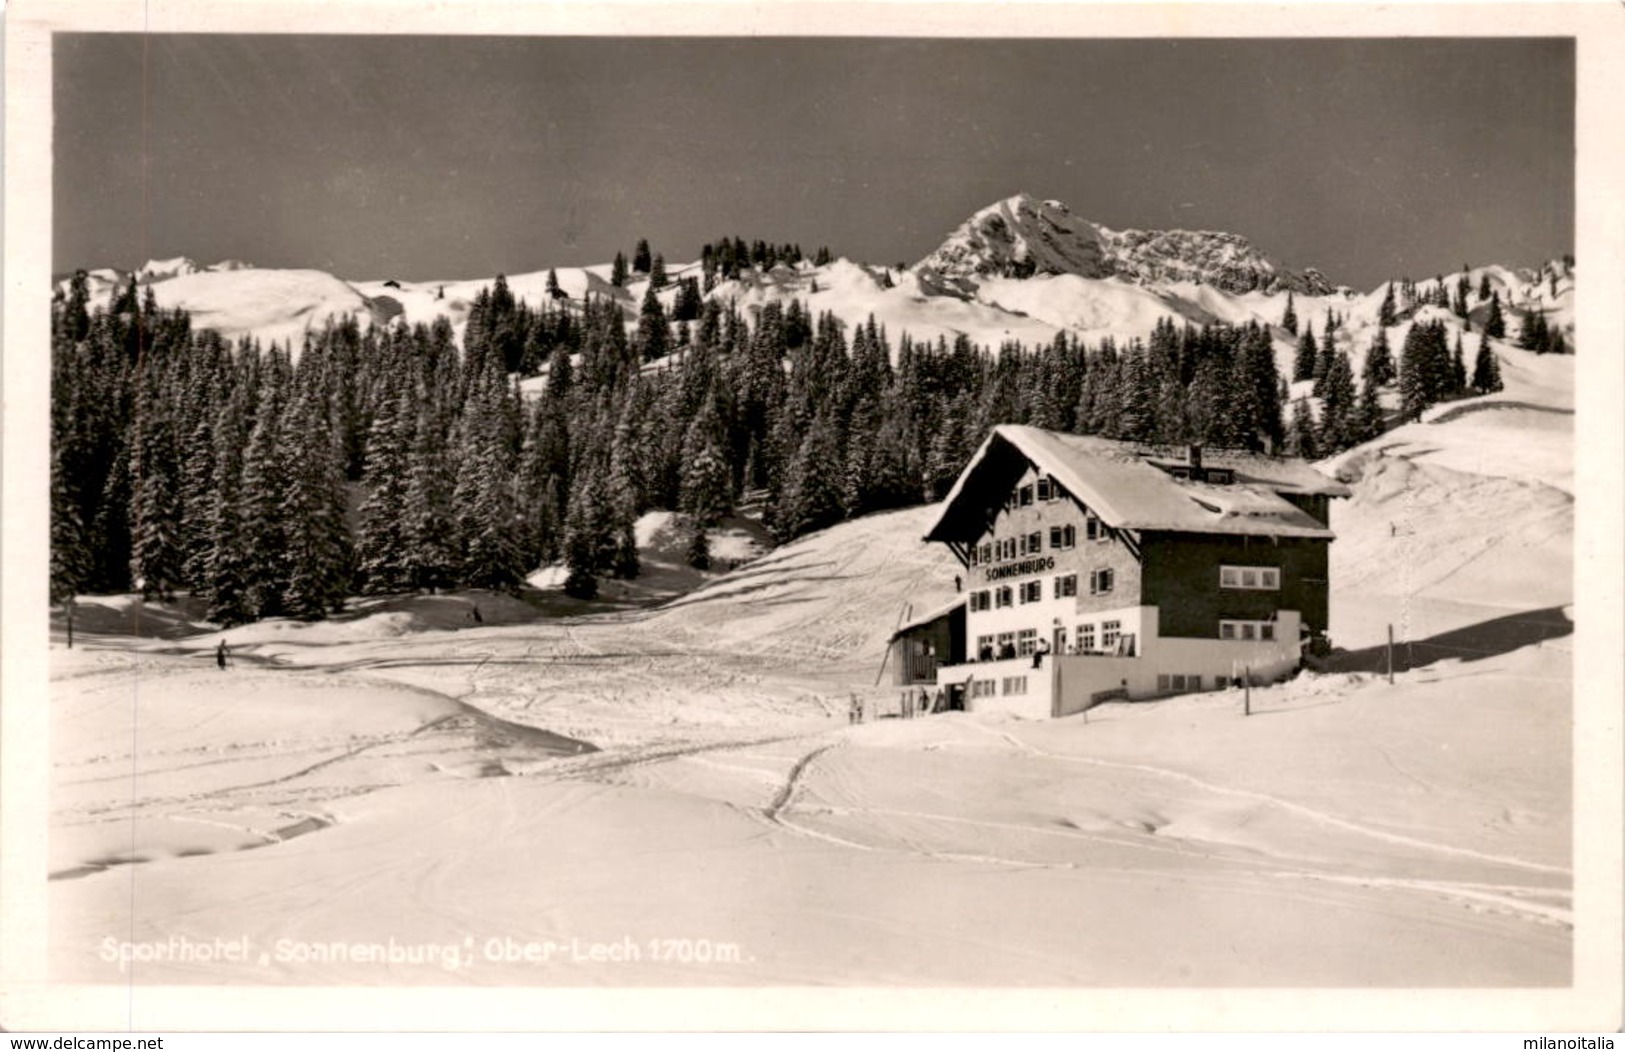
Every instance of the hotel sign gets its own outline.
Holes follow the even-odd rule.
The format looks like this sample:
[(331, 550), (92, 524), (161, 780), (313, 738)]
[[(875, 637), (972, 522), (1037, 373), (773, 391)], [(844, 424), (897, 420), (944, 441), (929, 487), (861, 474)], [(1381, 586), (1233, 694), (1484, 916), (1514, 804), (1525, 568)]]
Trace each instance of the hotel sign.
[(1030, 574), (1047, 572), (1054, 569), (1055, 561), (1052, 556), (1026, 559), (1010, 564), (988, 568), (986, 572), (986, 580), (990, 582), (1004, 580)]

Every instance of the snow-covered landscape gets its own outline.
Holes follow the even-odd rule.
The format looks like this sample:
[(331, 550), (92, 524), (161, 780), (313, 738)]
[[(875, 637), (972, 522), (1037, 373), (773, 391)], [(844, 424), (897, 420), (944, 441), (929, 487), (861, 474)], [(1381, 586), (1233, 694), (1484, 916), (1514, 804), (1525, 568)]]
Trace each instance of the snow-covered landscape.
[[(1559, 987), (1571, 982), (1574, 905), (1572, 778), (1575, 358), (1494, 341), (1504, 390), (1449, 402), (1317, 465), (1353, 491), (1332, 507), (1330, 655), (1283, 684), (1103, 705), (1051, 722), (961, 711), (905, 721), (881, 657), (904, 614), (949, 602), (960, 566), (943, 546), (923, 543), (933, 506), (869, 514), (776, 546), (744, 507), (712, 534), (710, 570), (688, 566), (675, 513), (648, 511), (636, 523), (642, 574), (583, 601), (564, 596), (561, 566), (539, 567), (522, 590), (360, 597), (325, 621), (272, 618), (223, 629), (187, 600), (82, 595), (72, 650), (54, 614), (51, 660), (50, 966), (54, 979), (89, 982), (290, 984)], [(915, 269), (807, 263), (720, 283), (710, 296), (748, 306), (796, 296), (857, 326), (872, 315), (895, 335), (1043, 342), (1059, 333), (1143, 339), (1157, 319), (1268, 325), (1279, 368), (1290, 379), (1294, 337), (1279, 327), (1287, 293), (1314, 328), (1332, 311), (1356, 375), (1376, 333), (1384, 288), (1355, 292), (1257, 259), (1240, 239), (1201, 234), (1196, 262), (1130, 270), (1120, 256), (1137, 237), (1085, 224), (1100, 240), (1094, 251), (973, 246), (962, 231)], [(348, 282), (319, 272), (206, 269), (174, 259), (142, 268), (158, 301), (230, 336), (294, 342), (332, 316), (460, 324), (486, 282)], [(1509, 309), (1536, 310), (1573, 343), (1574, 271), (1560, 261), (1537, 273), (1487, 265), (1443, 280), (1492, 288)], [(607, 267), (556, 270), (563, 294), (642, 298), (642, 285), (610, 286)], [(1470, 324), (1444, 308), (1423, 307), (1384, 334), (1395, 349), (1417, 321)], [(548, 270), (507, 278), (520, 300), (543, 301)], [(1052, 223), (1016, 197), (993, 211)], [(1009, 263), (1034, 258), (1052, 271), (1011, 274)], [(1178, 255), (1180, 240), (1145, 236), (1161, 255)], [(1386, 674), (1388, 626), (1397, 636), (1392, 683)], [(1231, 276), (1216, 284), (1189, 271), (1211, 266)]]

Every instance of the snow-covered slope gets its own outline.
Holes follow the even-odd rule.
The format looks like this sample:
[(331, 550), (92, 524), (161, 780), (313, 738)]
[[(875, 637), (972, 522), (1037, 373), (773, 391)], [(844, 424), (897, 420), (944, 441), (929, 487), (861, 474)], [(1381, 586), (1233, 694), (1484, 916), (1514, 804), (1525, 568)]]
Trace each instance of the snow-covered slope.
[(368, 299), (350, 285), (322, 271), (242, 269), (181, 274), (151, 286), (161, 308), (187, 307), (197, 328), (214, 328), (229, 338), (251, 334), (267, 345), (273, 341), (298, 348), (307, 330), (320, 329), (329, 317), (371, 316)]
[[(211, 665), (216, 633), (133, 639), (124, 609), (87, 625), (75, 650), (52, 649), (51, 968), (56, 979), (127, 983), (746, 984), (1565, 986), (1572, 976), (1571, 802), (1572, 376), (1566, 360), (1513, 355), (1508, 397), (1466, 401), (1323, 465), (1348, 480), (1353, 496), (1333, 504), (1331, 669), (1251, 693), (1252, 719), (1235, 690), (1094, 709), (1084, 718), (1032, 723), (963, 714), (847, 725), (848, 699), (890, 712), (895, 690), (874, 686), (885, 639), (901, 615), (951, 598), (955, 562), (919, 540), (929, 507), (858, 519), (768, 553), (660, 609), (535, 619), (518, 600), (489, 601), (485, 626), (452, 615), (318, 625), (232, 629), (239, 667), (224, 674)], [(139, 942), (246, 938), (264, 957), (205, 965), (153, 960), (126, 972), (97, 954), (108, 932)], [(615, 943), (627, 935), (646, 951), (638, 960), (531, 962), (503, 955), (504, 940)], [(455, 960), (395, 965), (278, 952), (277, 947), (387, 943), (457, 947)], [(1401, 643), (1395, 684), (1377, 674), (1388, 623)], [(647, 953), (647, 939), (690, 939), (687, 960)], [(672, 524), (651, 519), (639, 536), (655, 547)], [(460, 610), (468, 598), (440, 595), (417, 606)]]

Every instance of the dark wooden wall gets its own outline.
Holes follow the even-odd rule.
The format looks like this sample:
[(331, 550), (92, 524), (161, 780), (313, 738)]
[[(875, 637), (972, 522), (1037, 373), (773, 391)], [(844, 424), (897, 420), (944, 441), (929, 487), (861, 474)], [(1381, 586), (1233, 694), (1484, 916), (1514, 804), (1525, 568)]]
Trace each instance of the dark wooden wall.
[[(1143, 604), (1159, 606), (1160, 635), (1217, 639), (1220, 619), (1266, 620), (1276, 609), (1297, 609), (1311, 631), (1325, 632), (1328, 614), (1329, 541), (1312, 539), (1281, 539), (1147, 532), (1142, 536), (1143, 568)], [(1280, 567), (1282, 584), (1278, 591), (1219, 588), (1220, 565)]]

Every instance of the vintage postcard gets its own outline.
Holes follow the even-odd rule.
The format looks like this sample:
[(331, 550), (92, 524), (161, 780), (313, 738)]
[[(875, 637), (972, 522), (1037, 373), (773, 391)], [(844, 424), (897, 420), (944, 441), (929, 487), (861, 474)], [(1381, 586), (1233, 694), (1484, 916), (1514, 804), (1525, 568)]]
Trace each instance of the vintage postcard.
[(1613, 1030), (1620, 1023), (1620, 59), (1625, 23), (1615, 5), (401, 4), (17, 3), (7, 26), (3, 936), (0, 1023), (11, 1029)]

